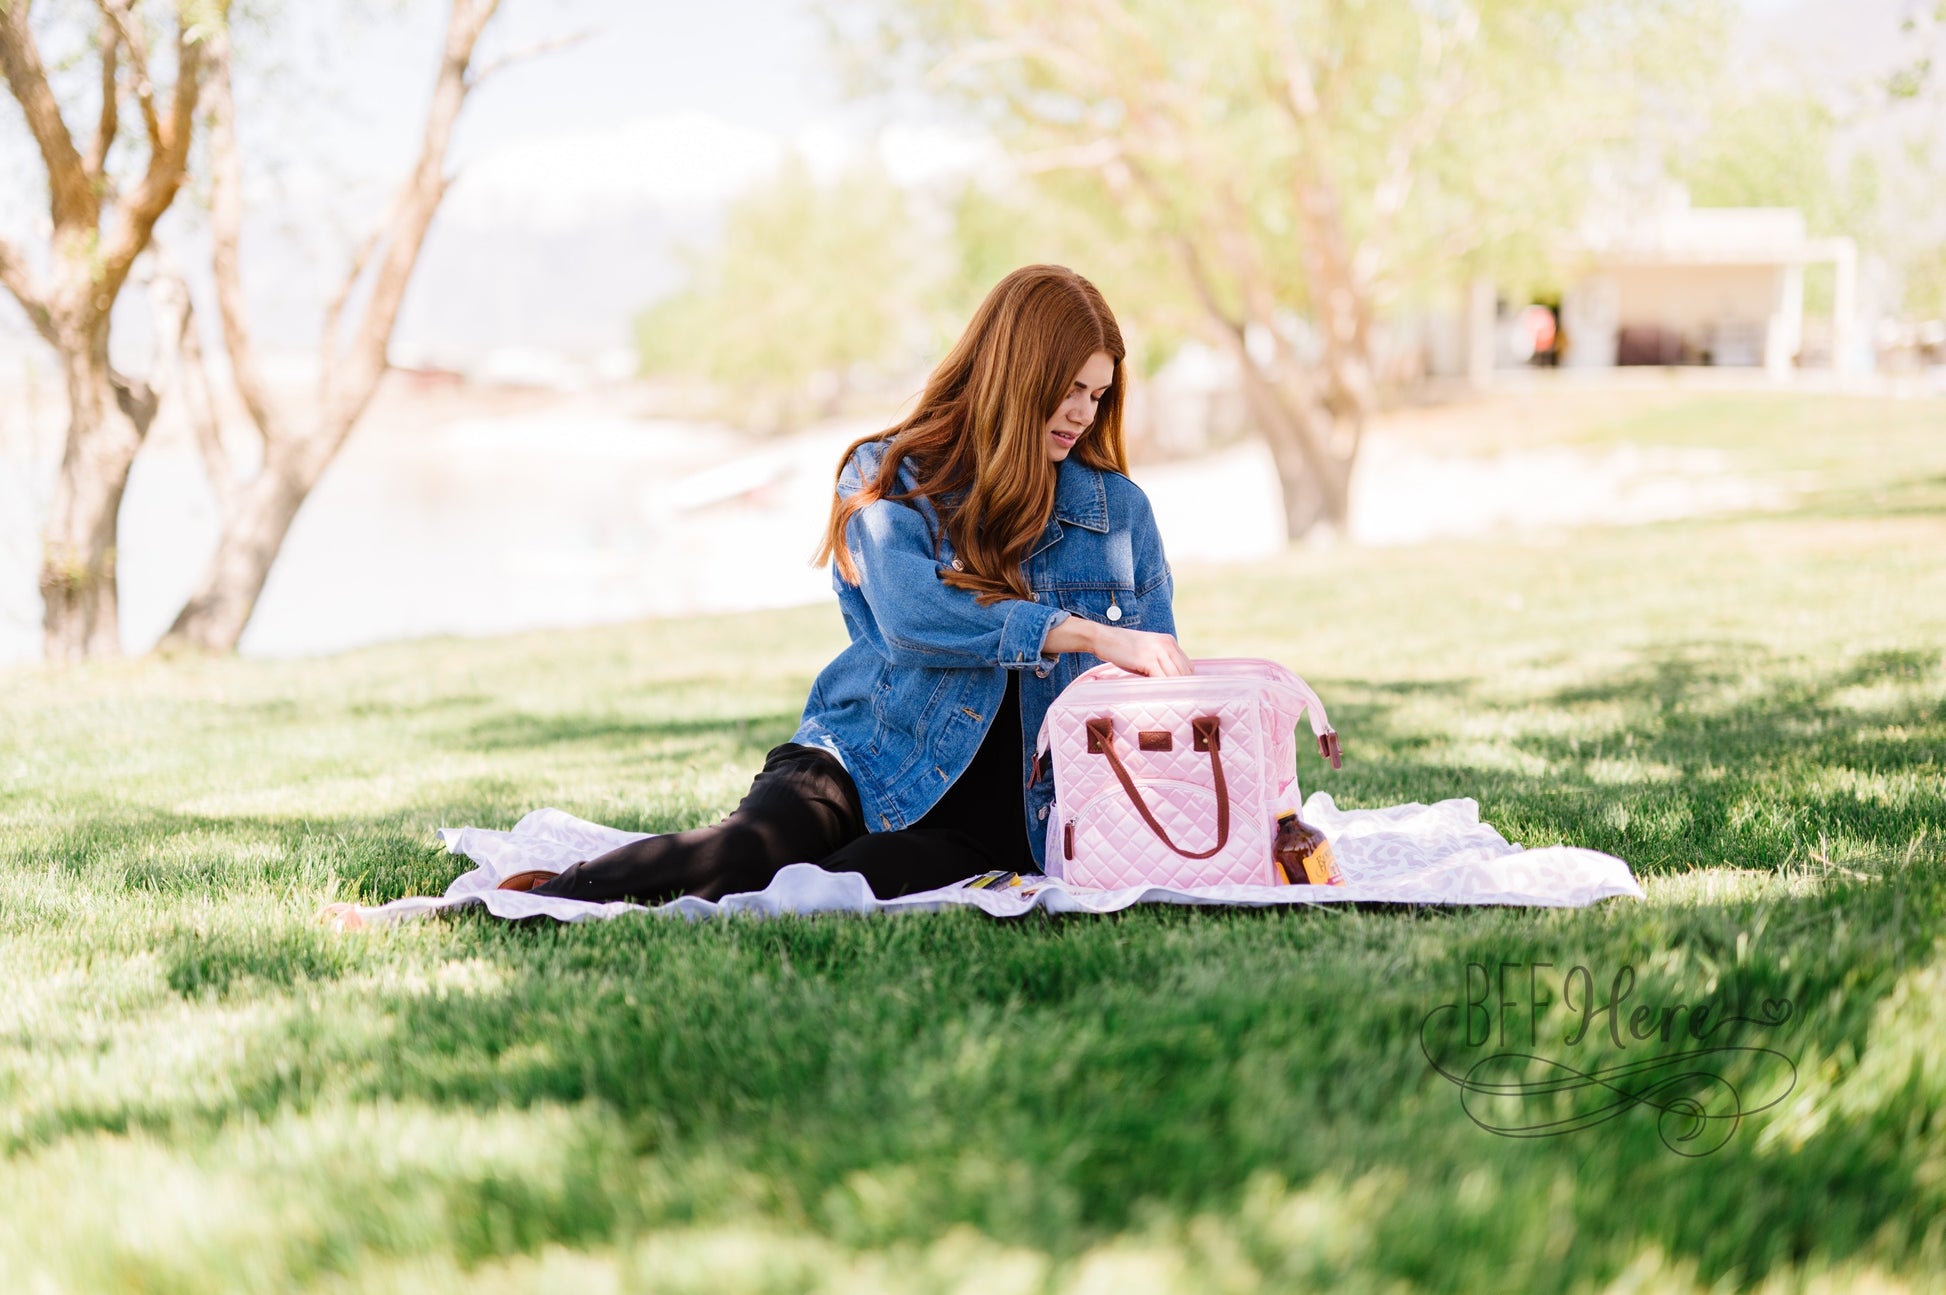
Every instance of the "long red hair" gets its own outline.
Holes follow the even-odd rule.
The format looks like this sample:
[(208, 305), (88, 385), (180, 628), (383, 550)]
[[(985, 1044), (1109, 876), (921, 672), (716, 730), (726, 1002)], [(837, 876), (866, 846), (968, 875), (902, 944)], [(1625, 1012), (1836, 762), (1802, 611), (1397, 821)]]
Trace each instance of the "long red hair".
[[(812, 564), (834, 560), (844, 581), (855, 586), (861, 581), (845, 539), (850, 516), (879, 499), (903, 501), (923, 496), (931, 501), (965, 570), (941, 569), (942, 582), (975, 592), (978, 603), (1032, 596), (1021, 565), (1051, 516), (1058, 466), (1047, 454), (1045, 430), (1089, 356), (1102, 351), (1114, 360), (1113, 377), (1092, 424), (1069, 453), (1092, 467), (1127, 473), (1122, 430), (1124, 345), (1118, 325), (1100, 293), (1088, 280), (1064, 266), (1030, 265), (1009, 273), (988, 294), (957, 343), (928, 379), (913, 413), (895, 427), (854, 440), (839, 459), (839, 474), (861, 444), (888, 442), (876, 471), (854, 495), (834, 501), (825, 536)], [(916, 488), (903, 494), (893, 491), (902, 462), (914, 460)]]

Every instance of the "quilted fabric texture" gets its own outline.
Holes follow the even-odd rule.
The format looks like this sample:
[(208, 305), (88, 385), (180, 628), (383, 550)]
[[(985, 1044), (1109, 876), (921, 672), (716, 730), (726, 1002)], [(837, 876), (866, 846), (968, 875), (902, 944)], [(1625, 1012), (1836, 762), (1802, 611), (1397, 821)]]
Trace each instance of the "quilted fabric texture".
[[(1320, 733), (1329, 727), (1313, 691), (1276, 663), (1249, 659), (1197, 661), (1195, 675), (1152, 679), (1101, 667), (1078, 678), (1050, 705), (1039, 744), (1051, 750), (1057, 799), (1050, 812), (1046, 858), (1047, 872), (1075, 886), (1106, 889), (1140, 885), (1193, 889), (1224, 885), (1271, 885), (1276, 881), (1271, 852), (1277, 809), (1298, 804), (1294, 727), (1303, 708)], [(1111, 719), (1114, 750), (1148, 809), (1177, 848), (1197, 854), (1218, 843), (1218, 800), (1211, 752), (1195, 750), (1192, 722), (1203, 715), (1218, 718), (1219, 756), (1229, 801), (1229, 834), (1209, 859), (1188, 859), (1155, 834), (1122, 785), (1105, 755), (1088, 751), (1088, 721)], [(1170, 750), (1142, 750), (1138, 734), (1159, 731), (1171, 734)]]

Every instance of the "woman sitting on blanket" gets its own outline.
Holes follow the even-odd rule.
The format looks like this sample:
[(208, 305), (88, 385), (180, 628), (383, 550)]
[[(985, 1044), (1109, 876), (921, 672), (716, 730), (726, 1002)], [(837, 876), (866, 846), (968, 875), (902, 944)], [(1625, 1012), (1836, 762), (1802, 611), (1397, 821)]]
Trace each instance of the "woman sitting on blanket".
[(1174, 637), (1171, 574), (1146, 496), (1127, 476), (1122, 431), (1124, 344), (1113, 315), (1092, 283), (1064, 267), (1031, 265), (1006, 276), (987, 296), (960, 340), (928, 380), (915, 412), (896, 427), (853, 443), (841, 460), (828, 530), (814, 562), (833, 558), (833, 582), (851, 642), (817, 677), (793, 738), (773, 748), (740, 805), (718, 824), (645, 838), (559, 872), (525, 872), (503, 879), (501, 888), (592, 901), (709, 897), (763, 889), (781, 867), (800, 860), (863, 876), (880, 899), (942, 886), (987, 871), (1040, 872), (1052, 771), (1034, 765), (1032, 745), (1049, 703), (1073, 677), (1102, 660), (1144, 675), (1188, 675), (1193, 667)]

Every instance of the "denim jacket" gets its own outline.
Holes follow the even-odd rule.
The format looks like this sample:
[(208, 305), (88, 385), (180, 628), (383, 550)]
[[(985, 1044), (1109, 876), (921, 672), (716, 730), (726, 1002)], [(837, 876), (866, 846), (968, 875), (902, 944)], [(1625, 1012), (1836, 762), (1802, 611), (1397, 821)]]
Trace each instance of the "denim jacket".
[[(1072, 614), (1125, 628), (1174, 633), (1172, 576), (1148, 500), (1128, 476), (1091, 467), (1071, 456), (1059, 463), (1053, 515), (1023, 565), (1033, 600), (1006, 599), (980, 606), (973, 593), (944, 584), (937, 577), (956, 557), (929, 499), (877, 500), (850, 518), (845, 536), (862, 584), (848, 586), (833, 565), (833, 583), (851, 642), (816, 678), (792, 742), (823, 747), (845, 764), (859, 792), (868, 831), (900, 830), (922, 817), (969, 766), (1006, 691), (1006, 670), (1020, 670), (1019, 768), (1026, 793), (1023, 827), (1035, 862), (1044, 864), (1044, 827), (1054, 789), (1049, 768), (1030, 782), (1034, 741), (1050, 701), (1079, 674), (1101, 662), (1093, 654), (1044, 654), (1047, 632)], [(855, 450), (836, 483), (840, 498), (855, 493), (880, 460), (885, 444), (871, 441)], [(899, 488), (910, 492), (916, 484), (910, 460), (900, 465)]]

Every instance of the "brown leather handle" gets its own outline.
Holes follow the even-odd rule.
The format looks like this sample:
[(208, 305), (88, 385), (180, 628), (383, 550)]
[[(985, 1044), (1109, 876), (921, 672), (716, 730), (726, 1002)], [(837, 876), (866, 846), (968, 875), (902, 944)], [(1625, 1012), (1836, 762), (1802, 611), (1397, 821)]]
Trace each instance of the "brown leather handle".
[(1113, 771), (1127, 795), (1151, 831), (1170, 849), (1184, 858), (1196, 860), (1211, 858), (1227, 844), (1230, 821), (1227, 785), (1220, 757), (1220, 728), (1218, 716), (1211, 715), (1192, 718), (1195, 749), (1209, 751), (1217, 804), (1217, 841), (1206, 851), (1190, 852), (1176, 845), (1153, 814), (1114, 750), (1112, 718), (1103, 717), (1087, 721), (1088, 751), (1106, 756)]

